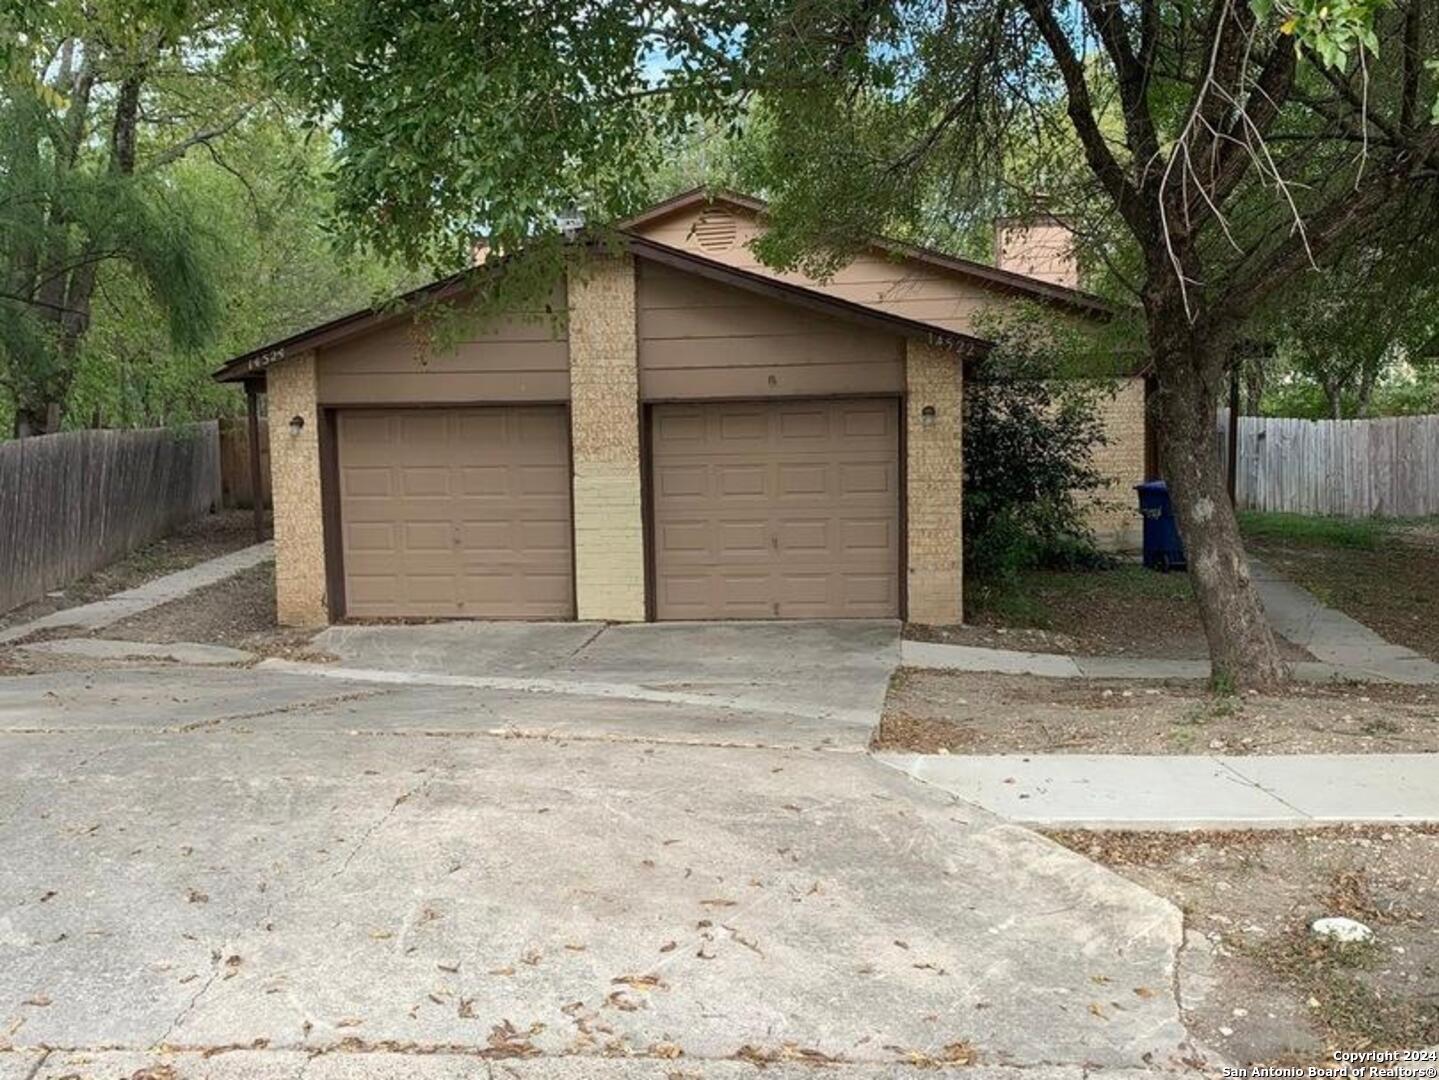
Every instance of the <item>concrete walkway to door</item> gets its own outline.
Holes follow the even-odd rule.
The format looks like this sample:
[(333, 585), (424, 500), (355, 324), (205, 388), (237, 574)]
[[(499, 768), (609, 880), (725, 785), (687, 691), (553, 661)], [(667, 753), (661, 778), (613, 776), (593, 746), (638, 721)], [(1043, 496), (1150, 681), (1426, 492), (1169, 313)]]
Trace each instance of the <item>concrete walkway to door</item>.
[(212, 585), (274, 558), (273, 541), (265, 541), (160, 577), (96, 601), (60, 610), (28, 622), (15, 624), (0, 631), (0, 646), (18, 641), (40, 631), (64, 628), (94, 630), (110, 626), (122, 620)]

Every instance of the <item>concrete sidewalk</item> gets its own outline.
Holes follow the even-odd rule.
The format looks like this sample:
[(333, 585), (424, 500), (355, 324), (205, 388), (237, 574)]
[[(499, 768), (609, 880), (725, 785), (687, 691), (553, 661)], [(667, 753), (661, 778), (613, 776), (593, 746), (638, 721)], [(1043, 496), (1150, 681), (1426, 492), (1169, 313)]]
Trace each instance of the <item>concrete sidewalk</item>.
[(876, 760), (1013, 821), (1029, 825), (1123, 829), (1278, 828), (1354, 823), (1425, 823), (1439, 821), (1439, 754), (1191, 756), (1071, 755), (999, 755), (977, 756), (878, 754)]
[(71, 627), (92, 630), (105, 627), (223, 580), (273, 558), (273, 543), (268, 541), (211, 559), (189, 568), (166, 575), (98, 601), (61, 610), (37, 619), (0, 630), (0, 645), (5, 645), (43, 630)]
[[(1211, 674), (1209, 661), (1136, 657), (1089, 656), (1031, 652), (931, 643), (905, 640), (901, 648), (902, 665), (910, 668), (1064, 678), (1187, 680), (1205, 680)], [(1439, 665), (1416, 655), (1413, 659), (1382, 665), (1300, 661), (1291, 665), (1296, 678), (1309, 682), (1353, 681), (1416, 684), (1439, 683)]]
[(1390, 643), (1373, 630), (1347, 615), (1323, 604), (1314, 595), (1261, 562), (1250, 558), (1251, 575), (1271, 624), (1278, 633), (1307, 650), (1321, 663), (1332, 665), (1356, 677), (1383, 681), (1420, 683), (1439, 682), (1439, 664), (1405, 647)]

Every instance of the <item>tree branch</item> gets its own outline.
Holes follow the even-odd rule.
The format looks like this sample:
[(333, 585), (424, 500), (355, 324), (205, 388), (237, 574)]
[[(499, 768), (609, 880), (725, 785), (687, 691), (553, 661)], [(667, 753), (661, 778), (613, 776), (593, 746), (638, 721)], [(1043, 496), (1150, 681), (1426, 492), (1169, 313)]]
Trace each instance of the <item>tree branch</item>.
[(1135, 234), (1142, 239), (1152, 235), (1153, 225), (1140, 200), (1140, 193), (1114, 156), (1099, 127), (1083, 66), (1047, 0), (1021, 0), (1023, 7), (1037, 27), (1059, 69), (1067, 91), (1067, 112), (1084, 149), (1087, 163)]
[(209, 128), (200, 130), (157, 154), (146, 163), (142, 172), (152, 172), (178, 160), (186, 155), (189, 150), (199, 145), (205, 145), (231, 131), (249, 115), (253, 108), (253, 104), (246, 104), (225, 120)]

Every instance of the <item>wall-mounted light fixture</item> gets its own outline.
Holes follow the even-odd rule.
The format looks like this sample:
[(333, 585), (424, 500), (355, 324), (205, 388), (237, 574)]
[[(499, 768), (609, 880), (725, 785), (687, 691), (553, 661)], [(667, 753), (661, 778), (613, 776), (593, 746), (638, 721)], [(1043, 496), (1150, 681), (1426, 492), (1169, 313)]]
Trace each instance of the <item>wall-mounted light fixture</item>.
[(934, 425), (937, 415), (935, 407), (931, 405), (925, 405), (921, 411), (921, 424), (926, 427)]
[(305, 424), (305, 420), (303, 416), (297, 415), (291, 418), (288, 425), (289, 432), (292, 437), (298, 437), (301, 433)]

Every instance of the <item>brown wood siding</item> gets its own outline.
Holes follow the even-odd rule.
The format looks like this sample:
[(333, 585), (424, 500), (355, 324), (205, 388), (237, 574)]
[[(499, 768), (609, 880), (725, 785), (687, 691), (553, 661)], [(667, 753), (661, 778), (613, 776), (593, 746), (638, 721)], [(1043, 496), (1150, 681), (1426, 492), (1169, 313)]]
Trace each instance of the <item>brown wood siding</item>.
[[(363, 334), (317, 351), (319, 403), (325, 405), (421, 404), (491, 402), (558, 402), (569, 398), (568, 350), (563, 328), (544, 312), (518, 313), (465, 332), (454, 347), (420, 348), (411, 319), (403, 316)], [(565, 299), (562, 285), (551, 302), (562, 310)]]
[(565, 406), (340, 410), (337, 414), (337, 464), (346, 614), (363, 617), (571, 618), (574, 612), (568, 423)]
[(879, 253), (862, 253), (823, 283), (796, 272), (779, 273), (759, 262), (748, 244), (764, 230), (752, 217), (737, 209), (733, 211), (736, 222), (733, 243), (721, 248), (702, 246), (696, 226), (704, 210), (691, 208), (641, 228), (640, 233), (649, 239), (744, 269), (815, 289), (826, 294), (962, 332), (975, 333), (974, 316), (989, 305), (1012, 302), (1014, 296), (909, 259), (891, 258)]
[(637, 305), (641, 397), (648, 401), (665, 400), (896, 393), (903, 387), (903, 340), (897, 336), (851, 325), (667, 267), (641, 262), (639, 267)]
[(901, 500), (898, 402), (891, 398), (669, 404), (652, 406), (650, 431), (653, 610), (657, 619), (708, 619), (897, 617), (900, 612)]

